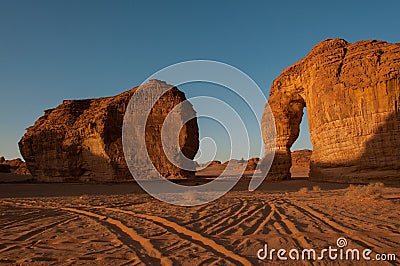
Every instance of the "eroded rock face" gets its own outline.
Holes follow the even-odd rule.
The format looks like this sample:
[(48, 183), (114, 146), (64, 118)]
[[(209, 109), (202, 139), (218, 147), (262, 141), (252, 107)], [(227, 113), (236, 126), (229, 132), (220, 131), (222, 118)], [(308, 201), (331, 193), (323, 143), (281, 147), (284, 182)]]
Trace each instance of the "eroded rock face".
[[(19, 143), (20, 151), (24, 158), (31, 173), (36, 179), (48, 181), (114, 181), (133, 180), (125, 161), (122, 145), (122, 128), (124, 114), (130, 99), (138, 88), (134, 88), (128, 91), (113, 97), (83, 100), (66, 100), (55, 109), (46, 110), (44, 115), (35, 122), (34, 126), (29, 127)], [(170, 111), (177, 105), (186, 99), (184, 93), (164, 82), (154, 80), (149, 82), (146, 86), (167, 86), (172, 87), (157, 102), (154, 106), (146, 124), (146, 143), (150, 157), (161, 174), (167, 178), (193, 177), (194, 173), (182, 170), (170, 163), (162, 151), (161, 136), (162, 123)], [(183, 126), (179, 136), (179, 143), (184, 155), (190, 159), (194, 158), (198, 148), (198, 130), (197, 121), (193, 119)]]
[[(358, 182), (368, 182), (374, 180), (399, 181), (400, 159), (400, 44), (391, 44), (381, 41), (360, 41), (352, 44), (341, 39), (325, 40), (315, 46), (304, 59), (284, 70), (278, 78), (273, 82), (268, 101), (274, 115), (277, 133), (276, 146), (276, 154), (268, 179), (285, 179), (290, 178), (291, 155), (290, 148), (298, 136), (304, 107), (307, 107), (310, 132), (313, 145), (310, 177), (315, 180)], [(270, 140), (264, 135), (264, 141), (267, 147)], [(265, 117), (262, 124), (269, 123)]]

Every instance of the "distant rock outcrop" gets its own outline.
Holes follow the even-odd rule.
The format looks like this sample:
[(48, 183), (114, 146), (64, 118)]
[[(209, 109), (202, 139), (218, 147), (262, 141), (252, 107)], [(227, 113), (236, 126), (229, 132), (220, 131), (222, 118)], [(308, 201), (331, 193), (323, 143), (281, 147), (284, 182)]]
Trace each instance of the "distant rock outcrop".
[(247, 163), (245, 170), (246, 171), (251, 171), (256, 170), (257, 167), (260, 159), (258, 158), (252, 158), (248, 160)]
[[(113, 181), (132, 180), (124, 156), (122, 144), (122, 129), (124, 113), (131, 98), (137, 89), (137, 87), (116, 96), (95, 99), (79, 100), (66, 100), (55, 109), (46, 110), (44, 115), (37, 120), (33, 126), (29, 127), (19, 143), (20, 151), (26, 161), (28, 169), (36, 179), (48, 181)], [(177, 105), (186, 99), (184, 93), (164, 82), (153, 80), (144, 86), (168, 86), (169, 90), (156, 102), (147, 120), (146, 129), (146, 141), (149, 157), (162, 175), (167, 178), (193, 177), (194, 173), (179, 168), (170, 163), (162, 149), (161, 138), (161, 132), (162, 124), (169, 112)], [(188, 158), (194, 158), (198, 148), (198, 128), (196, 119), (192, 119), (184, 125), (180, 133), (179, 144), (184, 155)]]
[(307, 177), (309, 176), (311, 157), (312, 151), (310, 150), (304, 149), (306, 150), (298, 150), (291, 152), (291, 159), (292, 159), (291, 163), (292, 163), (290, 171), (292, 177)]
[(298, 150), (291, 152), (292, 163), (292, 167), (298, 167), (309, 168), (310, 166), (310, 162), (312, 151), (307, 149), (303, 149), (305, 150)]
[(202, 169), (198, 169), (196, 176), (209, 176), (216, 177), (222, 174), (227, 168), (228, 164), (230, 168), (225, 174), (230, 174), (235, 175), (239, 173), (245, 175), (252, 175), (256, 169), (260, 158), (252, 158), (247, 161), (243, 159), (232, 159), (222, 163), (219, 161), (212, 161), (203, 165)]
[(207, 165), (211, 166), (214, 165), (220, 165), (221, 163), (221, 161), (213, 160), (215, 161), (210, 161)]
[(238, 165), (245, 164), (247, 161), (242, 158), (243, 159), (238, 160), (240, 159), (232, 159), (227, 161), (222, 164), (226, 166), (228, 166), (226, 165), (231, 164)]
[(30, 173), (26, 166), (26, 163), (19, 158), (10, 160), (7, 160), (3, 157), (1, 157), (0, 160), (0, 172), (11, 173), (22, 175), (30, 175)]
[[(268, 179), (290, 179), (291, 156), (290, 148), (299, 135), (299, 127), (303, 113), (303, 108), (307, 107), (310, 132), (313, 146), (310, 177), (315, 180), (351, 182), (369, 182), (373, 180), (382, 180), (399, 182), (400, 176), (400, 44), (392, 44), (381, 41), (360, 41), (352, 44), (340, 39), (324, 40), (315, 46), (305, 58), (284, 70), (278, 78), (273, 82), (268, 102), (274, 116), (277, 134), (275, 152), (275, 158), (269, 173)], [(267, 153), (271, 151), (273, 144), (264, 133), (264, 140)], [(266, 114), (263, 118), (263, 129), (270, 121)]]

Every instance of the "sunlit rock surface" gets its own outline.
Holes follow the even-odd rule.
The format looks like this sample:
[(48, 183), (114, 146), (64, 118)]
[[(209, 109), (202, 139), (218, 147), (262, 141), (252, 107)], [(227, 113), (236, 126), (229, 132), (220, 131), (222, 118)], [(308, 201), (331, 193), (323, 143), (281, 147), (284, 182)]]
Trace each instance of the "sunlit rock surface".
[[(309, 127), (313, 146), (310, 177), (315, 180), (355, 182), (367, 182), (375, 180), (382, 180), (398, 182), (400, 178), (400, 66), (400, 44), (392, 44), (381, 41), (359, 41), (355, 43), (349, 43), (342, 39), (324, 40), (316, 45), (305, 58), (284, 70), (278, 78), (273, 82), (268, 101), (275, 119), (277, 134), (275, 156), (268, 178), (277, 180), (290, 178), (291, 157), (290, 148), (299, 135), (299, 127), (303, 113), (303, 108), (307, 107)], [(270, 140), (264, 135), (264, 141), (267, 147)], [(265, 116), (263, 128), (268, 122), (267, 116)]]

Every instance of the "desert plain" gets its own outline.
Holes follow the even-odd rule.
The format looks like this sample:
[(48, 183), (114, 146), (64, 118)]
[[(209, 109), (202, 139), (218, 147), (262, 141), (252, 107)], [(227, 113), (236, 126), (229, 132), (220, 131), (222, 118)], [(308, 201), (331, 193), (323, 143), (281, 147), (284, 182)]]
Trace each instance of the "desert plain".
[[(378, 254), (398, 254), (400, 239), (400, 186), (383, 184), (358, 186), (345, 184), (312, 182), (302, 178), (285, 181), (263, 183), (262, 187), (255, 191), (247, 191), (249, 178), (242, 178), (232, 191), (215, 201), (195, 207), (183, 207), (161, 202), (147, 194), (135, 183), (106, 183), (102, 184), (11, 182), (0, 184), (1, 203), (0, 224), (0, 263), (8, 265), (274, 265), (282, 262), (287, 265), (395, 265), (399, 261), (331, 260), (327, 256), (320, 260), (278, 260), (276, 256), (263, 260), (257, 259), (257, 252), (267, 244), (269, 249), (315, 249), (318, 255), (321, 250), (330, 246), (337, 248), (336, 240), (343, 236), (347, 241), (347, 248), (372, 249), (371, 258)], [(194, 185), (207, 182), (206, 178), (182, 181), (182, 185)], [(194, 193), (185, 195), (188, 201), (196, 201), (201, 195)], [(1, 174), (10, 178), (12, 174)]]

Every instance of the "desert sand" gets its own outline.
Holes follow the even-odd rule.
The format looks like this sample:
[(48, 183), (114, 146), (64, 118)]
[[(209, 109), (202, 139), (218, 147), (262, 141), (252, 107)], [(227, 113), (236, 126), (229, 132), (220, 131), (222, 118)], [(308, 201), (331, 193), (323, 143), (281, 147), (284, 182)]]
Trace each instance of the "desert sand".
[[(275, 257), (273, 261), (257, 259), (257, 251), (267, 243), (270, 248), (300, 249), (313, 248), (318, 251), (329, 246), (336, 247), (336, 241), (340, 236), (347, 239), (349, 248), (372, 249), (374, 253), (398, 253), (400, 240), (400, 187), (382, 187), (380, 197), (370, 198), (348, 193), (355, 188), (345, 184), (311, 182), (304, 179), (266, 183), (258, 190), (253, 192), (247, 191), (248, 179), (243, 179), (232, 191), (214, 202), (194, 207), (179, 207), (158, 201), (142, 191), (135, 183), (110, 184), (26, 183), (0, 183), (1, 204), (0, 225), (0, 262), (13, 265), (223, 265), (271, 265), (279, 263)], [(332, 261), (327, 258), (317, 261), (285, 261), (289, 265), (309, 264), (322, 265), (365, 265), (366, 261)], [(187, 185), (208, 181), (199, 179), (182, 181)], [(387, 262), (370, 261), (369, 265), (392, 265)], [(196, 201), (197, 194), (188, 195), (188, 200)]]

